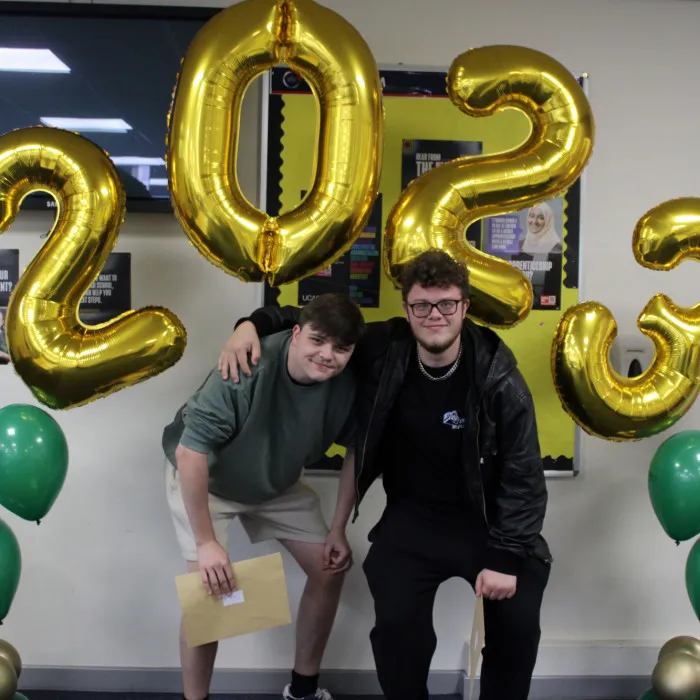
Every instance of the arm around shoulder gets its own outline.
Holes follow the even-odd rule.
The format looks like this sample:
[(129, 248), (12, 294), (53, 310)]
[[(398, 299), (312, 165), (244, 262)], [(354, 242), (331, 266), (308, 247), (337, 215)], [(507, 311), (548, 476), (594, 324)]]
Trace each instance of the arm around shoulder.
[(254, 310), (250, 316), (239, 320), (236, 324), (236, 330), (242, 323), (247, 321), (253, 324), (259, 336), (262, 337), (286, 330), (291, 330), (297, 323), (301, 312), (300, 308), (293, 306), (286, 306), (282, 307), (274, 305), (267, 305)]
[(252, 376), (250, 365), (256, 366), (261, 356), (260, 338), (279, 332), (293, 329), (298, 321), (301, 309), (291, 306), (280, 307), (272, 305), (268, 305), (257, 309), (249, 317), (241, 318), (235, 325), (235, 330), (227, 340), (220, 354), (218, 365), (218, 369), (224, 379), (232, 379), (236, 384), (239, 380), (239, 369), (245, 376)]

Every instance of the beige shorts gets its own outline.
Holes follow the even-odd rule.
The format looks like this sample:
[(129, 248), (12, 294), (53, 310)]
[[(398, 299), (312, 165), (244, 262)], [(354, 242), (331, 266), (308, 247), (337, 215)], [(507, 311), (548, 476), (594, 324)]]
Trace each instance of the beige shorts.
[[(227, 549), (229, 523), (238, 517), (251, 542), (255, 543), (270, 539), (299, 541), (310, 543), (324, 543), (328, 533), (328, 527), (323, 516), (318, 495), (308, 484), (301, 480), (284, 494), (268, 502), (254, 506), (240, 504), (209, 494), (209, 507), (216, 539), (223, 548)], [(196, 541), (188, 518), (180, 487), (179, 473), (167, 459), (165, 469), (166, 492), (179, 546), (186, 561), (197, 561)]]

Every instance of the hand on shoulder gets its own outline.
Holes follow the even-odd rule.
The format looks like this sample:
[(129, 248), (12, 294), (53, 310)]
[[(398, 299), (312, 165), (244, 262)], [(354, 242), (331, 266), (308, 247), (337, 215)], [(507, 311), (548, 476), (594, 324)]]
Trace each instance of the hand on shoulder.
[(240, 379), (239, 370), (246, 376), (252, 376), (251, 365), (256, 366), (260, 359), (261, 351), (260, 341), (253, 322), (246, 321), (241, 324), (227, 340), (220, 354), (218, 365), (218, 369), (224, 381), (230, 377), (234, 383), (239, 383)]

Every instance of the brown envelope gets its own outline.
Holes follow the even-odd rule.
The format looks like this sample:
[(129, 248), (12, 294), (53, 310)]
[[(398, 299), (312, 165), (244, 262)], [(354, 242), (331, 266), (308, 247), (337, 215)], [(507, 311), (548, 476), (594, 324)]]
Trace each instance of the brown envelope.
[(291, 614), (281, 554), (274, 554), (234, 563), (232, 567), (237, 589), (232, 595), (221, 598), (207, 594), (199, 572), (189, 573), (176, 577), (177, 590), (182, 610), (186, 641), (190, 648), (203, 644), (270, 628), (291, 624)]
[(484, 599), (482, 595), (481, 597), (476, 598), (470, 644), (469, 663), (470, 684), (469, 695), (469, 700), (473, 700), (474, 686), (477, 668), (482, 651), (484, 647), (485, 632), (484, 613)]

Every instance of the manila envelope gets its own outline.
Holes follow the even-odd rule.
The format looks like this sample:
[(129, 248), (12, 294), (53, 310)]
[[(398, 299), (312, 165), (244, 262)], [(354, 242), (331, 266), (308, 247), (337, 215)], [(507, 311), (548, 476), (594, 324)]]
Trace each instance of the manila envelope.
[(209, 595), (205, 589), (199, 572), (187, 573), (176, 577), (176, 584), (183, 615), (184, 630), (187, 643), (190, 648), (204, 644), (275, 627), (291, 624), (291, 614), (281, 554), (277, 553), (239, 562), (232, 564), (237, 590), (227, 596)]
[(474, 684), (478, 665), (481, 653), (484, 647), (485, 632), (484, 611), (484, 599), (482, 595), (481, 597), (476, 598), (470, 644), (469, 661), (470, 686), (469, 693), (469, 700), (473, 700)]

